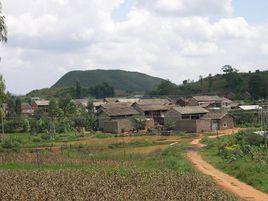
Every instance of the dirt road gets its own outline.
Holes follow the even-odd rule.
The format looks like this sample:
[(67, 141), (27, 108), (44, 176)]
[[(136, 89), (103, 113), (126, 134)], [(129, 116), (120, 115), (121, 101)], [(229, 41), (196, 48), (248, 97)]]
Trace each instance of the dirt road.
[[(203, 173), (210, 176), (216, 181), (219, 186), (234, 194), (240, 198), (244, 200), (255, 201), (268, 201), (268, 194), (262, 192), (257, 190), (252, 187), (227, 174), (226, 174), (215, 168), (207, 162), (203, 160), (201, 156), (198, 152), (198, 148), (205, 146), (201, 144), (200, 141), (202, 139), (202, 135), (201, 137), (192, 141), (192, 145), (194, 145), (194, 149), (188, 151), (187, 154), (188, 159), (192, 162), (197, 169)], [(227, 131), (222, 132), (224, 133), (219, 133), (219, 136), (225, 135), (229, 135), (234, 133), (238, 131), (236, 130), (231, 130)], [(214, 138), (218, 136), (210, 136), (210, 138)]]

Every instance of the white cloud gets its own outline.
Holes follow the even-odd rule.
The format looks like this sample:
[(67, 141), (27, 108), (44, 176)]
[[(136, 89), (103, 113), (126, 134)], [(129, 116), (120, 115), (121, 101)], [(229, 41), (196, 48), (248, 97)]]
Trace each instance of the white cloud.
[(260, 69), (264, 69), (268, 64), (267, 58), (268, 50), (268, 24), (253, 25), (248, 23), (243, 17), (230, 17), (232, 11), (231, 0), (218, 1), (212, 0), (160, 0), (156, 1), (150, 0), (146, 1), (136, 0), (128, 12), (125, 20), (114, 21), (112, 17), (113, 12), (124, 5), (124, 0), (78, 0), (74, 1), (66, 0), (29, 0), (25, 3), (19, 0), (3, 0), (9, 31), (9, 43), (0, 50), (1, 57), (0, 70), (5, 76), (8, 89), (17, 93), (24, 93), (32, 89), (51, 86), (63, 73), (76, 69), (92, 69), (99, 68), (112, 69), (116, 68), (142, 72), (161, 77), (168, 78), (177, 83), (189, 78), (194, 79), (201, 75), (207, 75), (211, 73), (219, 73), (220, 67), (226, 64), (230, 64), (244, 71), (251, 70), (256, 66)]

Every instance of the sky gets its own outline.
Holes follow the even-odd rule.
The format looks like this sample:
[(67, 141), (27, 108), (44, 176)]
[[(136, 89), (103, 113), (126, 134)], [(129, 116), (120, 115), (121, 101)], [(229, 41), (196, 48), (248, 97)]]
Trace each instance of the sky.
[(51, 86), (63, 75), (72, 70), (111, 69), (119, 69), (140, 72), (170, 80), (178, 85), (185, 79), (197, 80), (200, 75), (206, 76), (210, 73), (214, 74), (221, 73), (221, 67), (227, 63), (243, 72), (268, 69), (268, 14), (267, 10), (268, 0), (145, 0), (31, 0), (1, 0), (8, 30), (8, 43), (0, 46), (0, 73), (4, 76), (8, 91), (17, 94), (24, 94), (34, 89), (46, 88)]

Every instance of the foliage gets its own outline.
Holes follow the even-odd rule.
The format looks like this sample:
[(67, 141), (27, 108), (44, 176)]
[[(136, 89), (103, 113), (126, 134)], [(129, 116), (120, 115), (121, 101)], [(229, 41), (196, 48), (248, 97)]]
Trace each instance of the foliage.
[(7, 28), (5, 22), (5, 16), (2, 15), (2, 5), (0, 1), (0, 42), (7, 42)]
[(87, 71), (73, 71), (66, 74), (53, 86), (53, 88), (70, 87), (74, 86), (76, 81), (79, 81), (84, 88), (90, 88), (94, 87), (98, 85), (102, 85), (103, 81), (106, 81), (109, 85), (113, 86), (115, 90), (130, 91), (144, 92), (153, 90), (160, 83), (162, 79), (149, 76), (141, 73), (124, 71), (120, 70), (91, 70)]
[(75, 91), (76, 93), (76, 99), (81, 99), (82, 97), (82, 89), (81, 85), (79, 81), (76, 81), (76, 87)]
[(90, 91), (91, 95), (97, 98), (100, 98), (113, 97), (115, 92), (114, 93), (114, 88), (110, 85), (108, 83), (104, 82), (104, 83), (97, 85), (91, 88), (90, 87)]
[(252, 131), (248, 130), (249, 131), (241, 131), (237, 134), (233, 136), (229, 136), (221, 137), (217, 139), (206, 139), (204, 142), (208, 145), (202, 151), (203, 156), (211, 163), (229, 174), (232, 175), (254, 187), (263, 191), (268, 192), (268, 149), (265, 138), (257, 134)]
[(11, 138), (6, 138), (2, 140), (0, 146), (1, 144), (1, 148), (5, 151), (14, 151), (18, 152), (20, 150), (21, 144), (22, 143), (18, 138), (14, 138), (15, 137)]
[(133, 127), (136, 128), (134, 129), (138, 131), (140, 130), (144, 130), (146, 125), (146, 119), (143, 117), (137, 116), (135, 116), (131, 118), (131, 123), (132, 121)]
[(21, 106), (22, 102), (20, 98), (18, 96), (15, 101), (15, 112), (18, 116), (21, 115)]
[(175, 126), (176, 122), (171, 118), (165, 118), (164, 123), (164, 125), (165, 129), (171, 131), (169, 130), (174, 130), (175, 128)]
[(225, 65), (222, 69), (225, 74), (222, 75), (218, 74), (213, 77), (210, 73), (207, 77), (203, 77), (196, 82), (188, 82), (178, 86), (173, 84), (168, 81), (162, 81), (156, 90), (151, 91), (150, 95), (177, 95), (186, 96), (196, 94), (216, 94), (224, 96), (232, 92), (234, 95), (233, 99), (250, 99), (252, 94), (254, 99), (265, 98), (268, 96), (268, 71), (262, 71), (264, 72), (257, 71), (254, 73), (239, 73), (237, 69), (234, 68), (229, 65)]

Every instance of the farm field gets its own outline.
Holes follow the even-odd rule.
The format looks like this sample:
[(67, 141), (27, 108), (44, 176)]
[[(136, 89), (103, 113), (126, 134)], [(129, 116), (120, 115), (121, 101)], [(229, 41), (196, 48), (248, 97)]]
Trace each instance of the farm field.
[[(219, 189), (211, 179), (196, 172), (192, 166), (185, 158), (185, 151), (189, 146), (189, 142), (194, 138), (190, 136), (140, 136), (116, 137), (105, 135), (95, 135), (78, 137), (74, 140), (67, 141), (58, 139), (57, 142), (53, 141), (43, 140), (34, 146), (29, 136), (16, 134), (16, 138), (24, 139), (19, 150), (14, 149), (6, 150), (0, 154), (0, 176), (2, 181), (6, 181), (0, 183), (0, 199), (3, 200), (236, 200), (236, 198)], [(53, 143), (53, 147), (58, 147), (57, 152), (52, 149), (40, 149), (39, 145), (41, 145)], [(10, 139), (5, 139), (8, 143)]]

